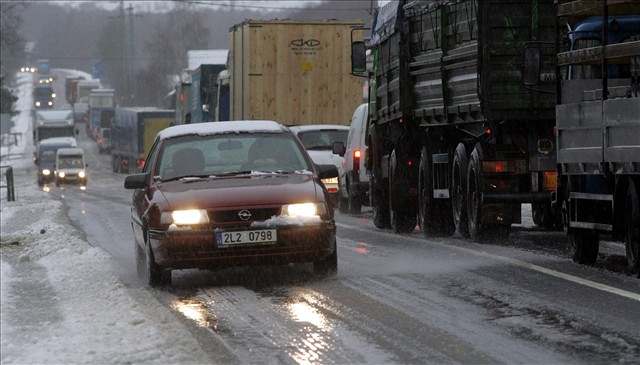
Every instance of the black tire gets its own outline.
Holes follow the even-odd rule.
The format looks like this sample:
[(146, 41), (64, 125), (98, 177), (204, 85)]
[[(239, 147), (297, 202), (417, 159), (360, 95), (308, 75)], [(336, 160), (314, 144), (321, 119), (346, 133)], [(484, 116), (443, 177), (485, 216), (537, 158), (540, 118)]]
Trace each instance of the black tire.
[(171, 270), (167, 270), (162, 268), (156, 264), (150, 245), (147, 243), (144, 250), (145, 252), (144, 279), (147, 284), (153, 287), (167, 285), (171, 285)]
[(625, 244), (628, 269), (633, 273), (640, 273), (640, 198), (636, 187), (633, 180), (630, 180), (628, 186), (625, 200), (626, 204), (625, 209)]
[(341, 192), (339, 192), (338, 200), (338, 207), (340, 212), (346, 214), (347, 214), (349, 210), (348, 203), (348, 199), (343, 197)]
[(482, 152), (480, 144), (476, 144), (476, 146), (472, 152), (468, 161), (466, 189), (467, 222), (469, 237), (475, 241), (480, 241), (483, 237), (483, 228), (481, 221), (482, 214), (481, 193), (481, 189), (482, 185), (481, 180), (481, 162)]
[(432, 158), (429, 150), (426, 146), (421, 150), (421, 155), (419, 169), (418, 198), (418, 222), (425, 236), (441, 235), (445, 236), (449, 236), (456, 232), (451, 209), (451, 201), (442, 199), (433, 199), (433, 193), (431, 167), (431, 162)]
[(569, 244), (573, 261), (580, 264), (589, 265), (594, 265), (597, 260), (599, 248), (599, 236), (597, 231), (578, 229), (571, 229), (569, 232)]
[(469, 236), (466, 199), (467, 189), (467, 180), (468, 158), (464, 144), (459, 144), (454, 153), (452, 165), (451, 186), (450, 190), (453, 220), (455, 228), (462, 236), (468, 238)]
[(332, 254), (325, 258), (324, 259), (313, 262), (313, 270), (315, 274), (325, 276), (333, 275), (337, 273), (338, 266), (337, 253), (337, 248), (338, 247), (334, 246), (334, 250)]
[(352, 188), (350, 184), (350, 180), (347, 180), (347, 194), (348, 212), (351, 214), (360, 214), (361, 212), (361, 202), (360, 197), (356, 194), (352, 193)]
[(562, 223), (553, 210), (550, 202), (544, 203), (532, 203), (532, 217), (535, 225), (539, 227), (543, 228), (547, 230), (551, 230), (559, 228), (562, 226)]
[(382, 189), (376, 187), (376, 180), (372, 179), (370, 182), (370, 188), (372, 200), (373, 220), (374, 225), (378, 228), (383, 229), (390, 227), (389, 210), (387, 204), (387, 200)]
[(401, 190), (408, 190), (405, 184), (397, 180), (401, 173), (398, 168), (397, 161), (396, 152), (393, 150), (389, 164), (389, 203), (389, 218), (391, 227), (395, 233), (408, 233), (413, 231), (417, 224), (417, 213), (406, 204), (401, 204), (400, 193)]

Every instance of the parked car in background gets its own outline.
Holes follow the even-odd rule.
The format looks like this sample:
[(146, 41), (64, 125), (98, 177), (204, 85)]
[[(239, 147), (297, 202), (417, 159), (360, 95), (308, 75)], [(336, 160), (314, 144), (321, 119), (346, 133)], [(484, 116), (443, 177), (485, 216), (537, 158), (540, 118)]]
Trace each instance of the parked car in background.
[(147, 157), (142, 173), (128, 176), (125, 180), (125, 188), (134, 190), (131, 209), (138, 271), (150, 285), (168, 284), (171, 280), (171, 271), (176, 269), (197, 268), (207, 269), (243, 265), (266, 265), (313, 262), (314, 271), (324, 274), (337, 270), (337, 254), (333, 210), (327, 208), (328, 193), (319, 179), (337, 177), (337, 169), (332, 165), (315, 165), (300, 143), (286, 127), (271, 121), (234, 121), (172, 126), (159, 133)]
[(86, 163), (85, 163), (83, 150), (79, 148), (61, 148), (57, 150), (55, 168), (55, 182), (57, 187), (63, 184), (76, 184), (85, 187), (87, 183)]
[(76, 139), (72, 137), (56, 137), (54, 138), (49, 138), (41, 140), (36, 146), (36, 150), (34, 154), (34, 161), (38, 168), (37, 181), (40, 186), (50, 183), (54, 181), (56, 156), (58, 149), (77, 147)]
[(346, 144), (336, 144), (333, 152), (343, 156), (343, 163), (340, 167), (339, 172), (339, 206), (341, 211), (356, 214), (361, 213), (361, 205), (369, 205), (369, 177), (366, 169), (365, 160), (365, 155), (367, 150), (366, 141), (368, 108), (367, 104), (361, 104), (354, 112)]
[[(333, 146), (335, 142), (346, 143), (349, 130), (349, 126), (326, 124), (313, 124), (315, 125), (295, 126), (289, 128), (300, 140), (314, 163), (318, 165), (325, 164), (335, 165), (338, 170), (343, 162), (343, 157), (333, 153)], [(339, 186), (338, 177), (327, 179), (322, 180), (330, 194), (330, 199), (333, 205), (337, 204)]]

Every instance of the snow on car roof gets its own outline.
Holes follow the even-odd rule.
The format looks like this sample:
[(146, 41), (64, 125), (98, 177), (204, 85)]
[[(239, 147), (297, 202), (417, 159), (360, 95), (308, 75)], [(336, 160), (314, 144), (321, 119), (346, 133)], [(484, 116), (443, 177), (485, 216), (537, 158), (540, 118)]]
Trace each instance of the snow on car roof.
[(51, 138), (43, 139), (38, 143), (41, 145), (46, 145), (63, 144), (75, 147), (77, 146), (77, 142), (75, 138), (73, 137), (53, 137)]
[(159, 139), (165, 139), (188, 135), (211, 135), (220, 134), (239, 133), (262, 132), (281, 132), (286, 131), (284, 127), (276, 122), (272, 121), (233, 121), (229, 122), (215, 122), (188, 124), (173, 126), (162, 130), (159, 134)]
[(81, 155), (83, 154), (83, 150), (79, 148), (61, 148), (57, 150), (57, 155)]
[(329, 130), (349, 130), (349, 126), (333, 124), (312, 124), (314, 125), (309, 125), (291, 126), (289, 129), (294, 133), (310, 131)]

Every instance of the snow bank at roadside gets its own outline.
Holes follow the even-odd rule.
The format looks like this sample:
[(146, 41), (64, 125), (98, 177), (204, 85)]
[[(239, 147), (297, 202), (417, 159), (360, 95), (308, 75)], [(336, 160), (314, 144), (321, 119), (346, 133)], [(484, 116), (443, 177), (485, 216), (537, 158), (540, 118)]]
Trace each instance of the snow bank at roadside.
[(18, 182), (22, 191), (21, 199), (12, 203), (3, 202), (0, 246), (2, 273), (1, 286), (2, 309), (0, 319), (1, 336), (0, 343), (2, 364), (53, 363), (199, 363), (210, 361), (194, 338), (172, 313), (149, 295), (132, 295), (144, 290), (126, 288), (113, 272), (110, 256), (100, 249), (90, 246), (70, 224), (64, 212), (62, 203), (39, 191), (33, 182), (28, 182), (28, 174), (21, 174)]
[[(16, 162), (10, 159), (16, 157), (20, 158), (25, 152), (31, 150), (28, 147), (32, 146), (31, 129), (31, 117), (32, 89), (31, 85), (32, 81), (32, 74), (22, 73), (17, 75), (17, 94), (18, 98), (15, 109), (17, 113), (12, 119), (14, 124), (10, 132), (21, 134), (17, 140), (17, 145), (4, 145), (0, 147), (0, 155), (3, 161), (3, 164), (8, 163), (16, 167)], [(18, 165), (24, 166), (23, 160)]]

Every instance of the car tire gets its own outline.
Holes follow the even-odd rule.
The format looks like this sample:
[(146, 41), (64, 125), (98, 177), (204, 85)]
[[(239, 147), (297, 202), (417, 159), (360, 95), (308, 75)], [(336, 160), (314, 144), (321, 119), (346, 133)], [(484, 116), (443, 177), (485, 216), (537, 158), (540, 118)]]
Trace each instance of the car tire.
[(313, 263), (313, 270), (316, 275), (326, 276), (333, 275), (337, 273), (338, 266), (337, 255), (337, 246), (334, 246), (334, 250), (332, 254), (321, 260), (315, 261)]
[(468, 161), (469, 161), (464, 144), (458, 144), (453, 157), (451, 181), (451, 196), (453, 220), (456, 229), (463, 237), (468, 238), (469, 236), (466, 199), (467, 195), (467, 177)]
[(594, 265), (597, 260), (599, 248), (599, 236), (597, 231), (577, 229), (574, 229), (569, 231), (569, 244), (573, 261), (580, 264), (589, 265)]
[[(359, 196), (355, 194), (352, 193), (352, 189), (348, 184), (347, 190), (347, 194), (348, 212), (351, 214), (356, 214), (356, 215), (361, 213), (361, 201)], [(349, 181), (346, 182), (349, 183)]]
[(145, 257), (144, 278), (147, 284), (153, 287), (167, 285), (171, 285), (171, 270), (164, 269), (155, 263), (155, 261), (151, 247), (147, 242), (145, 249)]
[(628, 186), (625, 200), (626, 204), (625, 209), (625, 245), (628, 268), (632, 273), (640, 273), (640, 198), (635, 184), (633, 180), (630, 180)]

